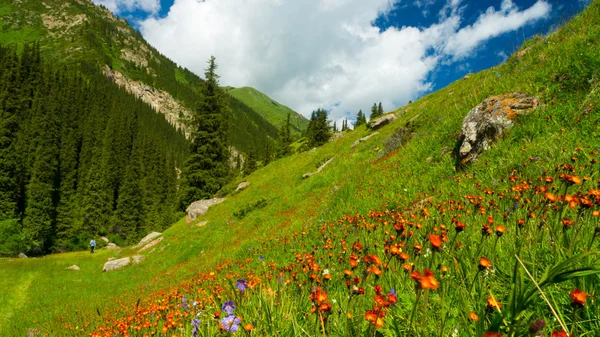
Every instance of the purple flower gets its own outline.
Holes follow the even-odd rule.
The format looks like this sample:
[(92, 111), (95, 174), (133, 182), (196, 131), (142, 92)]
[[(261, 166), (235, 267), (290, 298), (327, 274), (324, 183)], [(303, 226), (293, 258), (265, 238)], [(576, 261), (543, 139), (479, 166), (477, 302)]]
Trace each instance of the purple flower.
[(233, 312), (236, 308), (233, 301), (231, 300), (226, 302), (225, 302), (222, 307), (222, 310), (226, 312), (227, 312), (228, 315), (232, 315)]
[(259, 256), (258, 259), (260, 261), (264, 261), (265, 257), (264, 259), (264, 256)]
[(187, 299), (185, 295), (184, 295), (182, 299), (182, 308), (185, 308), (183, 309), (187, 310), (189, 309), (189, 305), (187, 303)]
[(238, 331), (239, 327), (239, 325), (241, 322), (240, 318), (236, 317), (235, 316), (230, 314), (230, 315), (222, 319), (221, 322), (225, 329), (225, 331), (234, 333)]
[(242, 292), (244, 292), (248, 287), (246, 280), (242, 279), (238, 279), (236, 284), (236, 288)]
[(191, 325), (193, 326), (192, 332), (192, 336), (197, 336), (199, 329), (200, 324), (200, 320), (196, 318), (195, 317), (192, 321)]
[(392, 288), (390, 291), (390, 294), (396, 296), (397, 296), (397, 294), (395, 290), (395, 289)]

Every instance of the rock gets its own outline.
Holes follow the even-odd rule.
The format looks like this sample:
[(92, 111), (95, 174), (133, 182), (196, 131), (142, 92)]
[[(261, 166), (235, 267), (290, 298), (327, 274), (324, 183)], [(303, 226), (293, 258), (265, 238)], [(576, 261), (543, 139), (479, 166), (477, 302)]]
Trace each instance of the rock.
[(29, 258), (23, 253), (19, 253), (18, 258)]
[(72, 266), (65, 268), (68, 270), (74, 270), (78, 271), (81, 269), (76, 265), (72, 265)]
[(248, 182), (243, 182), (241, 183), (240, 183), (236, 189), (236, 191), (239, 191), (244, 189), (248, 187), (251, 184)]
[(395, 114), (391, 113), (392, 114), (387, 114), (372, 121), (370, 124), (369, 128), (372, 130), (376, 130), (388, 124), (396, 119), (397, 117)]
[(363, 142), (369, 139), (374, 136), (379, 134), (379, 132), (375, 132), (369, 135), (359, 139), (352, 144), (351, 148), (354, 148), (359, 145), (359, 143)]
[(115, 257), (110, 257), (106, 260), (108, 261), (112, 261), (115, 260)]
[(197, 227), (202, 227), (206, 225), (207, 223), (207, 221), (203, 221), (196, 224)]
[(153, 240), (157, 237), (163, 234), (159, 232), (153, 232), (143, 237), (145, 238), (141, 239), (139, 243), (133, 247), (131, 248), (136, 249), (137, 249), (144, 246), (145, 245), (149, 242)]
[(327, 165), (333, 161), (334, 157), (333, 157), (329, 159), (318, 168), (317, 171), (313, 172), (307, 173), (303, 175), (303, 179), (309, 178), (311, 176), (321, 172)]
[(528, 113), (536, 108), (538, 104), (536, 99), (521, 93), (515, 92), (516, 93), (506, 94), (490, 97), (485, 100), (470, 111), (463, 121), (461, 134), (462, 144), (459, 151), (459, 157), (462, 162), (466, 163), (476, 158), (481, 153), (489, 148), (492, 142), (502, 135), (505, 130), (513, 126), (513, 121), (516, 116)]
[(465, 79), (469, 79), (471, 76), (471, 74), (467, 74), (462, 78)]
[(532, 46), (528, 47), (518, 52), (516, 56), (517, 58), (517, 60), (519, 60), (524, 56), (525, 56), (526, 53), (531, 50)]
[(111, 271), (119, 269), (126, 266), (131, 263), (131, 258), (129, 257), (124, 257), (126, 258), (116, 259), (118, 260), (109, 261), (105, 263), (102, 270), (105, 271)]
[(159, 238), (147, 244), (138, 251), (139, 252), (145, 251), (146, 250), (156, 245), (162, 241), (163, 239), (163, 237), (159, 237)]
[(111, 250), (119, 249), (119, 248), (116, 244), (112, 243), (108, 243), (108, 246), (107, 244), (106, 249)]
[(226, 200), (227, 199), (221, 198), (215, 198), (213, 199), (201, 200), (193, 202), (186, 210), (187, 214), (186, 219), (186, 223), (188, 224), (194, 221), (197, 217), (206, 213), (211, 206), (218, 204)]
[(107, 243), (109, 243), (109, 239), (105, 237), (101, 237), (101, 240)]
[(143, 262), (145, 260), (145, 256), (141, 255), (135, 255), (132, 257), (133, 263), (133, 264), (137, 264)]

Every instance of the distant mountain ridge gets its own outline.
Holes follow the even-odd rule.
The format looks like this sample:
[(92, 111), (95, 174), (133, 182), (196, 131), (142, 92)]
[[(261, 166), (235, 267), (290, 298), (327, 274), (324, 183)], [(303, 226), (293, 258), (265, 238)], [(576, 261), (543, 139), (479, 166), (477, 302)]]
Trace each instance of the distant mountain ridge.
[[(128, 24), (126, 20), (118, 18), (103, 6), (97, 6), (89, 0), (0, 0), (0, 19), (3, 23), (0, 32), (0, 44), (22, 44), (28, 42), (38, 42), (43, 55), (52, 62), (67, 67), (76, 65), (97, 66), (114, 82), (165, 115), (169, 122), (179, 128), (183, 127), (182, 120), (189, 115), (201, 98), (198, 90), (202, 83), (202, 79), (187, 69), (179, 66), (147, 43), (141, 35)], [(231, 134), (243, 134), (247, 137), (232, 137), (233, 146), (245, 152), (271, 142), (278, 137), (277, 130), (290, 111), (295, 117), (293, 129), (297, 132), (301, 132), (309, 122), (303, 117), (286, 107), (274, 109), (270, 107), (274, 101), (267, 96), (253, 88), (245, 88), (253, 95), (237, 94), (233, 96), (239, 101), (232, 104), (233, 118)], [(259, 115), (277, 128), (260, 129), (263, 122), (255, 120)], [(249, 109), (256, 113), (248, 116)], [(254, 121), (248, 124), (248, 118)], [(248, 144), (242, 142), (248, 140)]]

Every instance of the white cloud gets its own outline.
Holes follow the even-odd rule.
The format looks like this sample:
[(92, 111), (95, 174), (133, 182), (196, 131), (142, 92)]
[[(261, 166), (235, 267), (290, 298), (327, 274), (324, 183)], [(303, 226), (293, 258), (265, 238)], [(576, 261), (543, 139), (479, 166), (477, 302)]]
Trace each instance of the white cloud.
[(129, 12), (139, 10), (143, 11), (147, 13), (156, 14), (160, 9), (160, 0), (92, 0), (95, 4), (103, 5), (116, 14), (123, 12)]
[(551, 9), (551, 5), (544, 1), (538, 1), (532, 6), (524, 11), (520, 11), (511, 0), (503, 0), (501, 6), (500, 10), (496, 10), (492, 7), (489, 7), (486, 12), (481, 15), (474, 24), (463, 28), (451, 37), (445, 45), (444, 51), (446, 54), (453, 55), (454, 59), (459, 59), (467, 56), (478, 46), (483, 42), (489, 39), (517, 29), (549, 15)]
[[(318, 107), (331, 108), (330, 119), (339, 120), (349, 112), (354, 115), (360, 108), (367, 113), (374, 102), (382, 102), (386, 111), (398, 107), (429, 89), (428, 76), (443, 59), (467, 53), (494, 35), (487, 26), (505, 32), (516, 29), (536, 18), (542, 17), (549, 5), (540, 0), (530, 9), (520, 11), (509, 1), (505, 1), (501, 10), (485, 12), (474, 25), (458, 30), (460, 25), (460, 0), (448, 0), (446, 15), (440, 14), (439, 22), (423, 29), (413, 27), (391, 28), (383, 32), (372, 25), (373, 20), (390, 10), (396, 1), (380, 0), (176, 0), (166, 17), (145, 19), (139, 23), (140, 30), (146, 39), (160, 51), (178, 63), (201, 75), (211, 54), (216, 56), (223, 85), (255, 87), (282, 103), (307, 116)], [(477, 36), (477, 41), (464, 40), (463, 36), (468, 33)]]

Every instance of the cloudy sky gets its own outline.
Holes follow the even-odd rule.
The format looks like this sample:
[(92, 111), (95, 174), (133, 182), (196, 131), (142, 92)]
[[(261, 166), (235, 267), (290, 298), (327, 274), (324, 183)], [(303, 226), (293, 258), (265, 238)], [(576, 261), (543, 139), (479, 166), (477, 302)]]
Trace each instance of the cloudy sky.
[(478, 71), (502, 62), (526, 39), (537, 33), (545, 33), (585, 7), (590, 0), (289, 0), (92, 0), (104, 5), (139, 29), (148, 42), (176, 62), (201, 76), (211, 54), (217, 57), (222, 85), (255, 87), (280, 102), (307, 116), (318, 107), (330, 109), (330, 119), (354, 118), (359, 109), (367, 112), (374, 102), (382, 102), (385, 110), (391, 110), (434, 90), (441, 88), (470, 72)]

